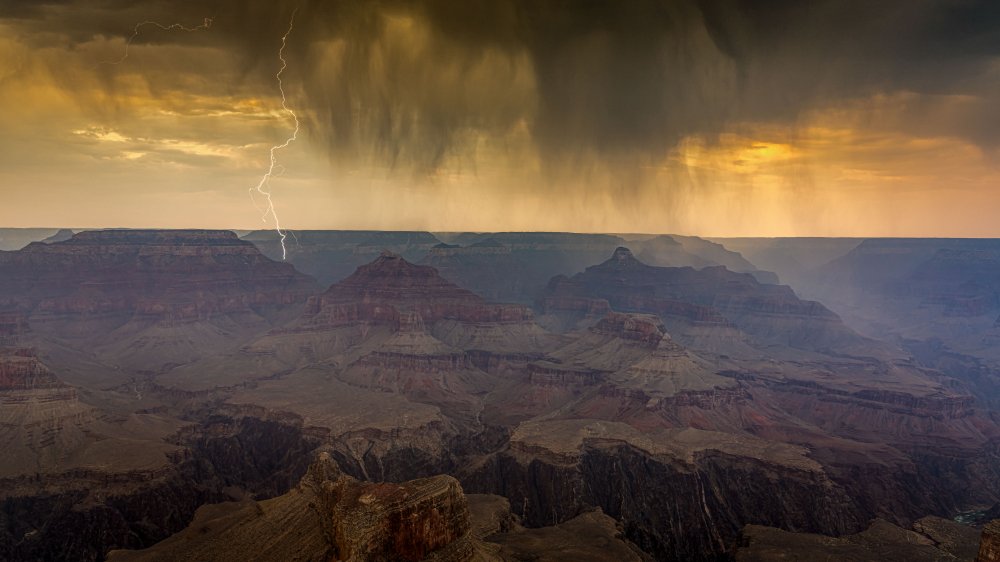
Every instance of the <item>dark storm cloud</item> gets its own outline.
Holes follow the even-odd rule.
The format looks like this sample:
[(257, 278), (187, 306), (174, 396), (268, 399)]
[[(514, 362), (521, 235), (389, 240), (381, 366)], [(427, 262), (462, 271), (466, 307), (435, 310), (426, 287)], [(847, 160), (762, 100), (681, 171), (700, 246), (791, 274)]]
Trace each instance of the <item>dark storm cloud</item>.
[(910, 92), (932, 96), (967, 95), (960, 118), (920, 121), (920, 110), (912, 111), (914, 122), (894, 123), (900, 129), (964, 137), (987, 147), (1000, 141), (1000, 86), (996, 58), (1000, 52), (1000, 2), (961, 0), (819, 0), (508, 0), (318, 1), (289, 2), (218, 0), (214, 2), (118, 1), (71, 1), (43, 3), (7, 0), (0, 8), (0, 15), (41, 43), (60, 35), (72, 45), (100, 36), (128, 36), (136, 22), (148, 19), (197, 25), (206, 16), (215, 18), (210, 34), (147, 33), (137, 38), (136, 44), (180, 44), (219, 47), (239, 54), (245, 79), (271, 89), (278, 42), (296, 9), (296, 28), (289, 45), (291, 93), (305, 111), (309, 134), (325, 143), (332, 155), (350, 158), (371, 155), (390, 165), (405, 164), (426, 172), (466, 145), (477, 134), (502, 137), (524, 125), (544, 162), (555, 165), (595, 156), (613, 164), (618, 158), (660, 160), (681, 138), (693, 134), (713, 135), (730, 123), (793, 120), (804, 110), (881, 93)]

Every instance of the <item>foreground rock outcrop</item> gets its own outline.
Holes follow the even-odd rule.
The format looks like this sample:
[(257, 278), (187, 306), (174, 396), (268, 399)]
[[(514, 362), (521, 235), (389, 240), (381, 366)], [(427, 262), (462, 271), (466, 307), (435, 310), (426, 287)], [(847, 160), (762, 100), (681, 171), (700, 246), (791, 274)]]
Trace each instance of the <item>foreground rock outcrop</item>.
[(981, 542), (976, 562), (996, 562), (1000, 561), (1000, 520), (994, 520), (986, 525), (983, 529), (982, 533)]
[(621, 539), (613, 519), (598, 512), (588, 512), (559, 526), (528, 530), (519, 525), (506, 500), (496, 496), (473, 496), (467, 499), (456, 479), (444, 475), (395, 484), (362, 482), (342, 473), (329, 455), (321, 452), (297, 487), (282, 496), (260, 502), (244, 501), (203, 506), (189, 528), (150, 548), (138, 551), (113, 551), (108, 558), (110, 562), (288, 560), (371, 562), (378, 561), (414, 562), (424, 560), (439, 562), (522, 560), (574, 560), (598, 562), (641, 562), (649, 558), (633, 545)]
[(111, 554), (111, 561), (144, 560), (349, 560), (353, 561), (382, 560), (419, 561), (433, 555), (435, 560), (470, 560), (474, 554), (467, 503), (459, 485), (454, 479), (444, 476), (398, 484), (363, 483), (343, 474), (328, 455), (321, 455), (297, 487), (285, 495), (266, 501), (205, 506), (187, 530), (147, 550), (138, 552), (118, 551)]

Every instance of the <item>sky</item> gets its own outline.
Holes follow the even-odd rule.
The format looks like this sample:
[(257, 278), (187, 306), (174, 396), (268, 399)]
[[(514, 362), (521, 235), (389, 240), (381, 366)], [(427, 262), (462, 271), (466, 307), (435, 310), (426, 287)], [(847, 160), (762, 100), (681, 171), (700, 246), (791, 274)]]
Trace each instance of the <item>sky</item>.
[(285, 228), (462, 231), (520, 230), (675, 233), (714, 236), (1000, 236), (1000, 2), (983, 0), (397, 0), (136, 0), (0, 0), (0, 227), (274, 228), (266, 199), (253, 191), (270, 167), (271, 147), (285, 143), (299, 120), (297, 139), (277, 151), (274, 173), (264, 185)]

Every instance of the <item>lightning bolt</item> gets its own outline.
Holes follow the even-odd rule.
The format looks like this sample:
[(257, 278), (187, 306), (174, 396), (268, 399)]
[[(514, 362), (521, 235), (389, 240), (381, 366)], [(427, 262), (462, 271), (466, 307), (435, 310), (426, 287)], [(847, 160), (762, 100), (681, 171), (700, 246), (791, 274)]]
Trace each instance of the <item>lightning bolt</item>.
[[(288, 39), (294, 28), (297, 9), (292, 12), (288, 29), (282, 37), (278, 55), (281, 65), (276, 75), (282, 108), (294, 120), (294, 128), (291, 134), (283, 143), (272, 146), (269, 153), (269, 167), (256, 186), (249, 188), (251, 199), (256, 206), (255, 192), (264, 198), (266, 202), (265, 208), (257, 208), (263, 213), (261, 219), (265, 224), (270, 216), (273, 220), (276, 232), (279, 236), (282, 249), (283, 260), (287, 259), (286, 232), (281, 226), (274, 204), (270, 187), (270, 179), (284, 172), (284, 167), (278, 164), (277, 153), (296, 141), (300, 130), (300, 123), (296, 113), (288, 105), (282, 77), (288, 65), (284, 55)], [(150, 20), (139, 22), (134, 28), (132, 35), (127, 38), (122, 56), (116, 60), (101, 61), (101, 64), (119, 65), (129, 57), (129, 48), (145, 26), (153, 26), (165, 31), (178, 30), (189, 32), (209, 29), (213, 22), (212, 18), (206, 17), (201, 25), (190, 27), (177, 23), (166, 25)], [(276, 169), (281, 171), (276, 174)]]
[(135, 25), (133, 34), (126, 40), (124, 51), (122, 57), (117, 60), (112, 60), (102, 61), (102, 64), (107, 64), (118, 65), (124, 62), (128, 58), (130, 46), (139, 35), (143, 26), (154, 26), (164, 31), (179, 30), (190, 32), (201, 30), (207, 30), (212, 26), (213, 19), (206, 17), (201, 25), (193, 27), (187, 27), (178, 23), (166, 25), (153, 21), (144, 21)]
[(287, 61), (284, 56), (287, 40), (293, 30), (296, 11), (293, 11), (288, 29), (281, 39), (281, 46), (278, 52), (278, 57), (282, 65), (276, 74), (279, 91), (282, 99), (282, 109), (290, 115), (294, 122), (294, 128), (291, 134), (283, 143), (272, 146), (269, 153), (270, 159), (270, 164), (268, 169), (255, 187), (250, 188), (251, 200), (255, 201), (254, 196), (255, 191), (266, 199), (266, 208), (261, 218), (266, 223), (269, 216), (273, 218), (275, 230), (279, 236), (284, 261), (287, 257), (286, 239), (287, 235), (280, 225), (280, 221), (275, 209), (270, 188), (270, 180), (275, 174), (275, 168), (279, 166), (277, 160), (277, 152), (286, 148), (295, 141), (300, 130), (300, 122), (295, 112), (288, 106), (283, 84), (282, 75), (287, 67)]

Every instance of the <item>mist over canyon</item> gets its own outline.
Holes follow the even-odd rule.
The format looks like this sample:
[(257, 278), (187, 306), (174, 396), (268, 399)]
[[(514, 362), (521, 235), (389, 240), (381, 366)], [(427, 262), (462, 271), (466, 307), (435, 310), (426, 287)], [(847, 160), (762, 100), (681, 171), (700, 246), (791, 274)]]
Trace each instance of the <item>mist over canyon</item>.
[(0, 474), (0, 558), (11, 560), (766, 560), (825, 556), (855, 560), (992, 560), (998, 534), (986, 522), (1000, 516), (1000, 364), (996, 356), (1000, 241), (934, 239), (703, 239), (684, 235), (299, 231), (284, 263), (275, 233), (194, 230), (0, 231), (0, 238), (21, 246), (0, 251)]

